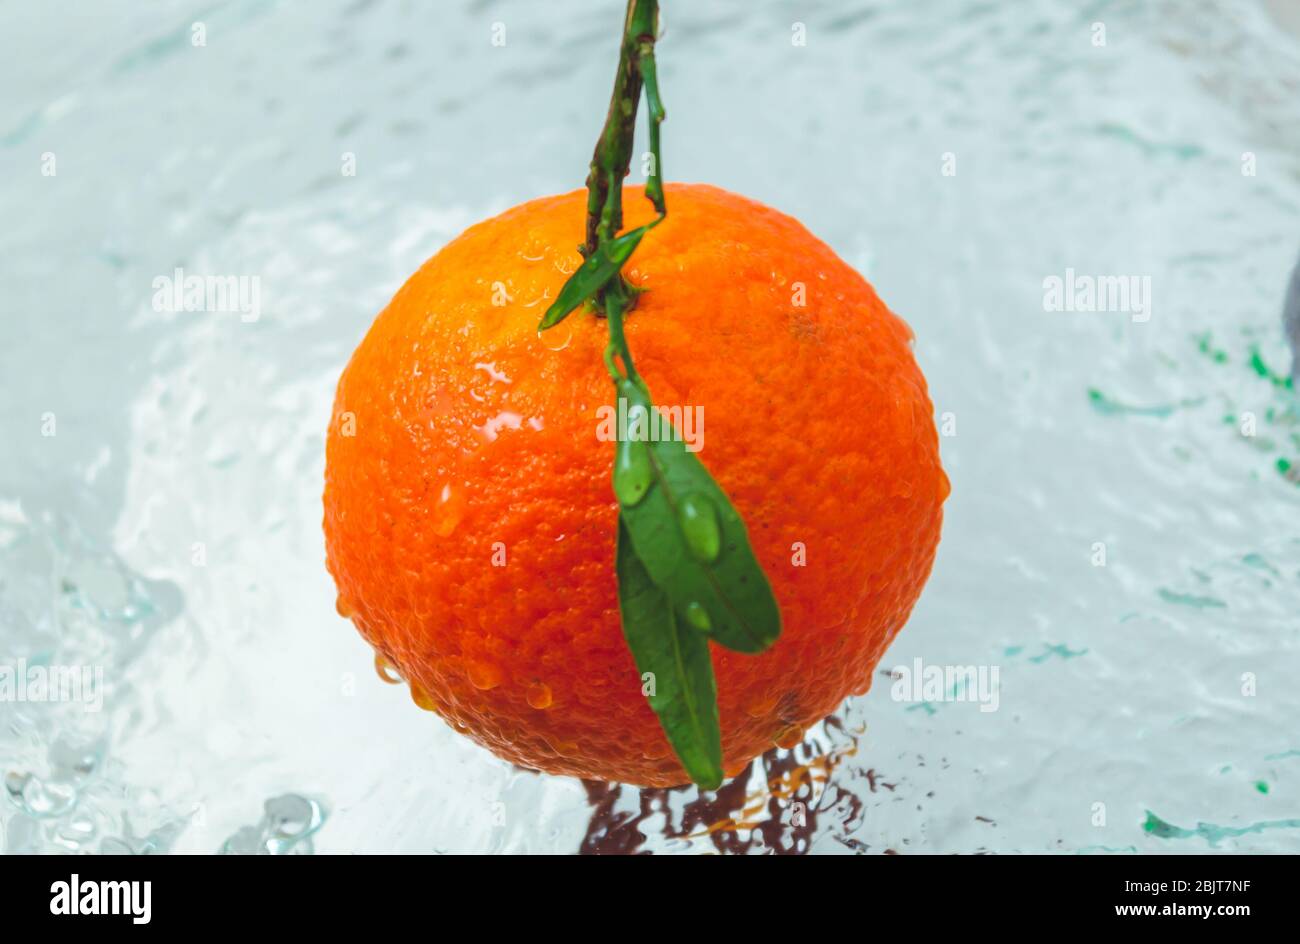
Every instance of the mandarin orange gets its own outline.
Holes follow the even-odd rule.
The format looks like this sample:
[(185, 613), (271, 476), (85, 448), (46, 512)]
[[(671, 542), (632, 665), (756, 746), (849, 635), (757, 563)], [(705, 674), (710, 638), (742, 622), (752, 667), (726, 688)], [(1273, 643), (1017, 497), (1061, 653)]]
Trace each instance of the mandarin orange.
[[(472, 227), (421, 266), (380, 313), (341, 376), (328, 437), (324, 517), (328, 566), (337, 584), (340, 610), (409, 684), (415, 701), (495, 753), (524, 767), (587, 778), (663, 787), (688, 781), (642, 691), (642, 681), (622, 635), (613, 558), (619, 508), (610, 487), (613, 447), (598, 441), (602, 412), (615, 394), (601, 357), (608, 337), (604, 321), (582, 310), (539, 337), (537, 321), (580, 259), (587, 193), (577, 191), (531, 201)], [(698, 418), (699, 455), (740, 512), (781, 607), (784, 633), (767, 652), (751, 656), (712, 646), (725, 766), (730, 774), (773, 745), (789, 746), (851, 694), (866, 692), (879, 659), (907, 618), (932, 567), (947, 490), (926, 383), (911, 354), (911, 332), (864, 279), (790, 216), (712, 186), (669, 185), (669, 217), (646, 237), (626, 270), (630, 282), (645, 289), (627, 320), (628, 339), (657, 406)], [(650, 206), (630, 187), (624, 195), (629, 228), (652, 218)]]

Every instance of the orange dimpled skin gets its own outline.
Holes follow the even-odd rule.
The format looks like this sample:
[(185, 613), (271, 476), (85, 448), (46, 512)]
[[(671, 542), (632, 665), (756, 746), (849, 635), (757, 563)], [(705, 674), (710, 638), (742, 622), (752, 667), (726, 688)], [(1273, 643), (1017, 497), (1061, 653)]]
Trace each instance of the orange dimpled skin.
[[(327, 557), (343, 613), (410, 685), (415, 701), (505, 759), (550, 773), (652, 786), (688, 783), (651, 707), (621, 631), (614, 560), (618, 508), (610, 483), (614, 446), (597, 435), (615, 392), (603, 362), (607, 322), (582, 309), (539, 337), (537, 323), (581, 258), (587, 193), (578, 191), (531, 201), (471, 228), (419, 268), (375, 321), (341, 376), (328, 437), (324, 502)], [(644, 289), (625, 325), (637, 366), (660, 409), (680, 407), (694, 419), (698, 454), (743, 517), (758, 560), (771, 580), (784, 619), (781, 639), (759, 656), (712, 647), (726, 771), (733, 773), (774, 744), (788, 745), (852, 694), (864, 692), (887, 645), (905, 622), (933, 565), (947, 488), (925, 383), (910, 350), (911, 333), (862, 278), (793, 218), (713, 186), (669, 185), (668, 218), (645, 237), (627, 269), (628, 281)], [(653, 216), (640, 192), (626, 189), (629, 228)]]

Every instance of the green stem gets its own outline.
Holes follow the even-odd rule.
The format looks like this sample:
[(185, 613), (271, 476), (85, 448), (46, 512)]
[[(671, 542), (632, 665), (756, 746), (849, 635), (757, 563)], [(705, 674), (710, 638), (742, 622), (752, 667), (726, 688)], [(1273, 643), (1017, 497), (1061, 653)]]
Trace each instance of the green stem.
[[(611, 290), (606, 293), (605, 302), (610, 338), (604, 354), (605, 364), (611, 377), (616, 383), (625, 377), (631, 380), (639, 380), (624, 333), (623, 317), (629, 302), (624, 291)], [(622, 371), (618, 366), (622, 361)]]
[[(588, 197), (585, 244), (581, 248), (584, 257), (590, 258), (601, 246), (616, 237), (623, 226), (622, 183), (630, 168), (638, 104), (644, 84), (651, 113), (651, 149), (654, 165), (647, 179), (646, 193), (662, 217), (665, 213), (659, 151), (658, 125), (664, 116), (659, 96), (653, 51), (658, 28), (658, 0), (628, 0), (621, 42), (619, 62), (607, 117), (595, 147), (587, 180)], [(635, 303), (635, 291), (619, 273), (597, 297), (594, 308), (608, 316), (612, 300), (619, 301), (620, 315)], [(619, 342), (617, 351), (630, 375), (634, 372), (625, 342)], [(611, 344), (616, 329), (611, 324)], [(617, 332), (621, 340), (621, 323)]]
[(662, 160), (660, 146), (660, 125), (667, 117), (660, 97), (657, 78), (657, 69), (654, 57), (654, 40), (641, 41), (638, 51), (638, 59), (643, 79), (650, 116), (649, 135), (652, 166), (646, 182), (646, 194), (662, 217), (667, 214), (663, 188)]

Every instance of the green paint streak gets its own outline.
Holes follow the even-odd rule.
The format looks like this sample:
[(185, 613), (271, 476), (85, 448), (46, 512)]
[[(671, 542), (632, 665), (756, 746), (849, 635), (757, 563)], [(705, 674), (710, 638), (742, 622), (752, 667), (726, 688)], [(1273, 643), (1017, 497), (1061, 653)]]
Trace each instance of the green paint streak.
[(1297, 475), (1297, 469), (1293, 461), (1285, 458), (1277, 458), (1275, 465), (1277, 472), (1287, 481), (1295, 485), (1300, 486), (1300, 475)]
[(1291, 389), (1293, 385), (1289, 374), (1284, 374), (1273, 371), (1265, 362), (1258, 346), (1251, 345), (1249, 363), (1251, 368), (1259, 377), (1267, 379), (1275, 386), (1284, 389)]
[(1198, 823), (1195, 829), (1189, 829), (1178, 827), (1163, 820), (1148, 809), (1141, 829), (1149, 834), (1162, 839), (1181, 839), (1202, 838), (1214, 849), (1223, 840), (1280, 829), (1300, 829), (1300, 819), (1287, 819), (1257, 822), (1245, 827), (1228, 827), (1207, 823)]
[(1273, 566), (1260, 554), (1253, 552), (1243, 556), (1242, 562), (1251, 567), (1263, 570), (1276, 577), (1282, 577), (1281, 573)]
[(1257, 347), (1252, 347), (1249, 362), (1250, 365), (1257, 375), (1263, 377), (1269, 377), (1270, 372), (1267, 366), (1263, 361), (1259, 351)]
[(1089, 400), (1094, 409), (1104, 415), (1141, 415), (1165, 418), (1173, 414), (1174, 410), (1171, 406), (1160, 406), (1138, 407), (1119, 403), (1095, 388), (1090, 388), (1088, 392)]
[(1227, 608), (1227, 603), (1212, 597), (1173, 592), (1165, 588), (1159, 588), (1158, 594), (1163, 601), (1173, 604), (1190, 606), (1197, 609), (1218, 608)]
[(1205, 151), (1201, 146), (1191, 143), (1171, 143), (1152, 141), (1136, 133), (1133, 129), (1117, 123), (1105, 122), (1095, 128), (1096, 133), (1136, 146), (1144, 153), (1151, 156), (1165, 154), (1180, 160), (1188, 160), (1204, 155)]
[[(119, 58), (110, 69), (113, 73), (124, 74), (155, 65), (165, 59), (182, 53), (191, 46), (193, 23), (202, 22), (210, 26), (213, 15), (219, 10), (215, 5), (198, 10), (187, 16), (185, 22), (178, 25), (169, 32), (153, 38)], [(252, 6), (244, 16), (244, 20), (251, 19), (251, 15), (263, 13)]]
[(1159, 404), (1147, 406), (1137, 406), (1121, 403), (1095, 388), (1089, 388), (1087, 392), (1091, 406), (1101, 415), (1121, 415), (1144, 416), (1166, 419), (1178, 410), (1197, 406), (1204, 402), (1204, 398), (1186, 399), (1173, 404)]
[(1045, 645), (1044, 652), (1036, 656), (1030, 657), (1029, 661), (1036, 664), (1040, 664), (1055, 656), (1066, 660), (1087, 654), (1089, 650), (1085, 648), (1077, 651), (1071, 650), (1063, 644)]
[(1225, 350), (1213, 346), (1211, 333), (1206, 332), (1195, 337), (1199, 351), (1204, 354), (1216, 363), (1222, 364), (1228, 362), (1229, 356)]

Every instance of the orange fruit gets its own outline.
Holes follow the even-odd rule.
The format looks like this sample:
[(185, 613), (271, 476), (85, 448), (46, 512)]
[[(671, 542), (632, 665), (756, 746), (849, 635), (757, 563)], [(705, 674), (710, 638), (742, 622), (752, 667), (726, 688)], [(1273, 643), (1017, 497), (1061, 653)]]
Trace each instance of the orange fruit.
[[(600, 408), (613, 402), (614, 390), (602, 360), (608, 325), (582, 309), (539, 337), (537, 322), (581, 257), (586, 193), (579, 191), (531, 201), (472, 227), (419, 268), (378, 316), (341, 376), (328, 437), (324, 508), (328, 566), (337, 584), (340, 610), (410, 685), (414, 700), (494, 752), (518, 765), (558, 774), (652, 786), (683, 784), (687, 779), (641, 690), (641, 680), (620, 628), (614, 558), (618, 508), (610, 483), (613, 443), (599, 441)], [(864, 279), (790, 216), (712, 186), (669, 185), (668, 218), (645, 238), (626, 269), (629, 281), (646, 289), (627, 318), (629, 345), (657, 406), (702, 410), (701, 458), (739, 511), (783, 613), (783, 635), (766, 653), (748, 656), (712, 645), (725, 767), (732, 774), (773, 745), (789, 746), (851, 694), (866, 692), (881, 655), (908, 616), (932, 567), (947, 489), (925, 382), (911, 354), (911, 332)], [(639, 191), (625, 191), (628, 228), (654, 215)]]

